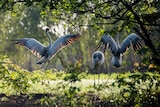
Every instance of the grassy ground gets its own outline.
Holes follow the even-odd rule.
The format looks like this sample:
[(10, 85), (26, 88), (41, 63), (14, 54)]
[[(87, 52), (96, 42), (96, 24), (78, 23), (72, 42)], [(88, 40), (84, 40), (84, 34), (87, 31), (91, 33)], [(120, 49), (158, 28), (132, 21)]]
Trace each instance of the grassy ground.
[[(58, 72), (52, 73), (52, 71), (48, 71), (44, 72), (40, 71), (30, 72), (22, 71), (16, 72), (10, 71), (4, 74), (6, 78), (2, 78), (0, 84), (0, 99), (1, 103), (0, 103), (2, 107), (6, 107), (6, 105), (10, 106), (10, 104), (17, 106), (33, 107), (40, 106), (56, 106), (60, 107), (73, 106), (79, 106), (77, 105), (89, 107), (94, 106), (118, 106), (130, 105), (135, 106), (137, 105), (138, 107), (145, 104), (150, 106), (160, 104), (159, 101), (160, 86), (159, 88), (160, 75), (156, 73), (133, 73), (115, 74), (108, 75), (106, 74), (100, 74), (100, 79), (98, 85), (98, 75), (91, 74), (85, 73), (72, 73)], [(148, 103), (148, 99), (152, 104), (149, 104), (143, 101), (145, 99)], [(97, 78), (94, 80), (94, 76)], [(94, 86), (94, 82), (97, 84)]]
[[(109, 75), (105, 74), (100, 74), (100, 78), (98, 80), (98, 75), (96, 74), (87, 74), (83, 73), (79, 75), (81, 78), (81, 79), (74, 82), (66, 81), (64, 80), (65, 76), (70, 75), (70, 74), (63, 73), (59, 72), (55, 73), (46, 73), (38, 72), (34, 73), (28, 73), (33, 77), (28, 79), (27, 83), (29, 84), (29, 88), (27, 90), (27, 94), (34, 93), (51, 93), (57, 86), (64, 85), (70, 86), (77, 87), (81, 88), (83, 90), (90, 89), (88, 88), (93, 87), (95, 81), (96, 85), (97, 86), (98, 86), (105, 83), (109, 85), (110, 84), (114, 82), (116, 77), (116, 74)], [(4, 88), (0, 88), (0, 93), (6, 93), (8, 95), (12, 95), (17, 93), (17, 91), (13, 89), (12, 90), (13, 86), (12, 85), (8, 85), (5, 89), (3, 86), (3, 81), (1, 81), (0, 86)], [(34, 77), (31, 75), (35, 75), (35, 77)], [(94, 76), (96, 77), (94, 81)], [(15, 73), (14, 76), (16, 75)], [(13, 75), (12, 73), (11, 75)], [(99, 84), (98, 82), (99, 80)], [(48, 75), (50, 76), (47, 76)]]

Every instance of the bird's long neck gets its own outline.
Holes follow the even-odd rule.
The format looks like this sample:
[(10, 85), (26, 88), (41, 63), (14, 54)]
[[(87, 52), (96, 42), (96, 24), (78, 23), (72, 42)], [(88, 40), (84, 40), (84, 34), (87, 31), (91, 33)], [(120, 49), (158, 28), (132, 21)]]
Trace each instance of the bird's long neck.
[(51, 37), (48, 31), (46, 31), (47, 34), (49, 38), (49, 45), (52, 45), (52, 42)]
[(117, 33), (116, 38), (117, 46), (119, 47), (120, 46), (119, 39), (119, 33)]

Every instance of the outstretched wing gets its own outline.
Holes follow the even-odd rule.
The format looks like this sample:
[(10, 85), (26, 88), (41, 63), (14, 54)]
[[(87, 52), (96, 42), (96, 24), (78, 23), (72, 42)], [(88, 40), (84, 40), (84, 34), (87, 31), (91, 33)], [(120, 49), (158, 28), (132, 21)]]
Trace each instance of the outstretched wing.
[(74, 42), (79, 40), (80, 36), (79, 34), (74, 34), (70, 35), (64, 36), (60, 38), (60, 43), (62, 46), (63, 47), (69, 45)]
[[(71, 35), (63, 36), (57, 39), (51, 46), (50, 48), (49, 46), (49, 49), (46, 54), (48, 55), (46, 56), (50, 58), (48, 59), (50, 59), (55, 56), (57, 52), (58, 52), (66, 46), (76, 41), (78, 41), (80, 36), (78, 35), (80, 34), (75, 34)], [(40, 64), (46, 61), (46, 58), (45, 57), (43, 58), (36, 63), (39, 64)]]
[(100, 46), (97, 46), (97, 49), (104, 44), (105, 46), (104, 50), (103, 50), (105, 53), (106, 48), (110, 49), (113, 55), (114, 54), (117, 52), (118, 48), (116, 41), (108, 34), (107, 35), (103, 35), (101, 38), (100, 43), (98, 45)]
[(80, 38), (79, 34), (71, 34), (73, 35), (69, 35), (63, 36), (57, 39), (52, 46), (51, 51), (51, 55), (53, 55), (66, 46), (69, 45), (74, 42), (79, 40), (79, 36)]
[(20, 39), (12, 40), (16, 42), (14, 43), (19, 45), (22, 46), (23, 46), (29, 50), (30, 52), (31, 50), (31, 54), (32, 53), (38, 57), (42, 57), (44, 55), (45, 47), (45, 46), (35, 39), (33, 38), (22, 38)]
[(126, 50), (132, 46), (134, 50), (135, 51), (136, 51), (142, 48), (143, 44), (143, 42), (141, 40), (136, 34), (132, 33), (133, 34), (128, 35), (128, 37), (127, 37), (123, 40), (121, 45), (120, 52), (123, 54)]

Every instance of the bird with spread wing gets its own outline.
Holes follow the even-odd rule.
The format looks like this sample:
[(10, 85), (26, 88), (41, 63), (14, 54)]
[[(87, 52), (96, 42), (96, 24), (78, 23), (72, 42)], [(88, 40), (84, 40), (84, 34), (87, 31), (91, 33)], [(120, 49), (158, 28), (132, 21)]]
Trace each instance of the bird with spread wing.
[(36, 63), (39, 64), (45, 64), (47, 61), (49, 65), (49, 62), (60, 50), (74, 42), (79, 40), (80, 36), (79, 34), (74, 34), (62, 36), (57, 39), (53, 44), (51, 38), (51, 37), (49, 33), (49, 29), (47, 27), (46, 32), (49, 38), (49, 46), (45, 46), (41, 43), (35, 39), (33, 38), (24, 38), (13, 40), (14, 42), (14, 44), (19, 44), (17, 45), (24, 46), (26, 48), (32, 53), (38, 57), (42, 58)]
[(128, 48), (129, 49), (131, 46), (134, 50), (135, 51), (136, 51), (142, 48), (144, 44), (140, 38), (134, 33), (133, 33), (129, 35), (122, 41), (121, 46), (119, 43), (119, 35), (117, 35), (117, 39), (116, 41), (108, 34), (106, 34), (102, 36), (100, 41), (98, 45), (97, 44), (97, 48), (96, 50), (101, 47), (102, 48), (103, 46), (103, 51), (104, 53), (106, 49), (112, 50), (111, 51), (111, 52), (113, 56), (111, 61), (112, 65), (116, 67), (120, 67), (122, 64), (122, 57)]

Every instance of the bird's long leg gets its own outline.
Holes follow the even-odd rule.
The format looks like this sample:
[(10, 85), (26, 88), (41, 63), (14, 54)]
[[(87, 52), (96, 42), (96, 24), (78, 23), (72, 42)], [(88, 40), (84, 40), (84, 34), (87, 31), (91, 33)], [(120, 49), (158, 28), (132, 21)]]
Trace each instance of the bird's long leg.
[(45, 71), (46, 71), (50, 63), (50, 60), (48, 60), (48, 63), (45, 69)]
[(98, 74), (98, 86), (100, 82), (100, 73), (102, 73), (102, 67), (99, 68), (100, 72)]
[(41, 70), (43, 68), (46, 62), (44, 62), (41, 67)]
[(108, 82), (111, 75), (111, 74), (108, 69), (108, 79), (106, 80), (106, 84)]
[(116, 67), (117, 78), (116, 76), (117, 79), (119, 76), (119, 68)]
[(95, 72), (94, 75), (94, 86), (93, 84), (94, 88), (96, 84), (95, 81)]
[(96, 68), (94, 68), (94, 73), (93, 71), (94, 75), (94, 83), (93, 85), (95, 88), (96, 84), (96, 80), (95, 82), (96, 77), (95, 79), (96, 73)]
[(99, 84), (100, 79), (99, 81), (100, 78), (100, 73), (98, 73), (98, 86)]

